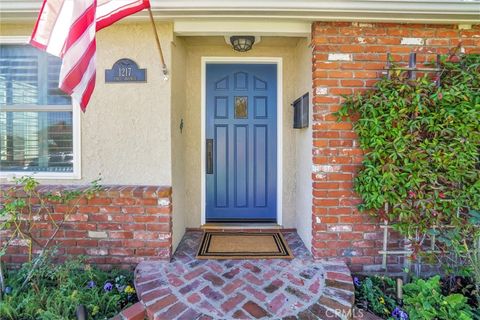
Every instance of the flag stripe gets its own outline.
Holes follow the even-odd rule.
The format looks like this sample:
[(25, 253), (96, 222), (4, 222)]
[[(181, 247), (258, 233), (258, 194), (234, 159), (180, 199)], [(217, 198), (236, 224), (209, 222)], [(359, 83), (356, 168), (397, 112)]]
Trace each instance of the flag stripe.
[[(146, 8), (150, 7), (149, 0), (144, 0), (130, 1), (131, 3), (118, 7), (118, 0), (114, 1), (114, 0), (101, 5), (98, 7), (97, 24), (97, 31), (102, 29), (129, 15), (133, 14)], [(102, 13), (106, 11), (109, 13), (104, 14)], [(124, 3), (127, 1), (123, 1)]]
[(49, 38), (48, 39), (47, 48), (46, 50), (47, 52), (57, 56), (62, 56), (65, 43), (69, 30), (69, 28), (66, 28), (65, 25), (69, 25), (69, 21), (71, 17), (73, 9), (73, 2), (66, 0), (68, 1), (63, 1), (59, 11), (54, 22), (53, 28)]
[(87, 47), (87, 50), (92, 42), (95, 38), (95, 23), (93, 22), (77, 41), (65, 54), (63, 58), (62, 69), (61, 67), (60, 77), (61, 79), (67, 76), (68, 74), (75, 66), (83, 56)]
[(42, 19), (43, 15), (45, 11), (44, 11), (46, 4), (46, 0), (42, 3), (42, 5), (39, 13), (39, 17), (38, 17), (33, 30), (32, 35), (30, 42), (32, 45), (40, 49), (45, 50), (46, 46), (42, 43), (34, 39), (37, 35), (37, 31), (39, 28), (45, 32), (47, 28), (43, 25), (45, 25), (45, 19)]
[(65, 51), (68, 51), (73, 44), (83, 35), (85, 31), (95, 20), (95, 8), (96, 8), (93, 2), (92, 5), (87, 8), (78, 18), (74, 23), (71, 28), (66, 42)]
[(95, 55), (91, 57), (89, 64), (85, 72), (82, 77), (81, 81), (78, 84), (73, 90), (71, 94), (72, 98), (74, 99), (81, 105), (82, 98), (86, 88), (91, 79), (92, 75), (94, 75), (96, 71), (95, 69), (95, 65), (96, 55)]
[(81, 99), (80, 106), (83, 111), (85, 111), (92, 94), (95, 86), (96, 78), (96, 71), (91, 77), (90, 81), (89, 81)]
[(96, 49), (96, 41), (92, 41), (82, 57), (74, 67), (70, 70), (66, 76), (62, 80), (64, 81), (60, 85), (61, 89), (68, 94), (71, 94), (71, 92), (78, 84), (81, 81), (83, 74), (87, 69), (89, 65), (91, 59), (95, 53)]

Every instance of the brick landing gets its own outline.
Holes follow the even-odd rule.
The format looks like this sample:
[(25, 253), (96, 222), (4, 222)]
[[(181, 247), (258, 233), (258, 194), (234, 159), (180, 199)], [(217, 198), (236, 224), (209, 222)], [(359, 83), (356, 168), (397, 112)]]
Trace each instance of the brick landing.
[(352, 281), (349, 270), (343, 262), (314, 261), (299, 237), (295, 232), (284, 232), (285, 237), (295, 256), (293, 260), (276, 259), (272, 260), (197, 260), (195, 257), (202, 233), (189, 230), (182, 240), (170, 263), (155, 261), (140, 263), (136, 270), (136, 289), (150, 319), (160, 320), (183, 319), (187, 320), (198, 319), (321, 319), (350, 319), (354, 297)]

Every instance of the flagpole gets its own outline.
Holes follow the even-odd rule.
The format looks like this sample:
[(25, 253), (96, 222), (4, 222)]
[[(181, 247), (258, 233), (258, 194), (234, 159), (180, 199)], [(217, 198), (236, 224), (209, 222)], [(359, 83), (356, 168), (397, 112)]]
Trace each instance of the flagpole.
[(160, 57), (161, 60), (163, 73), (165, 77), (165, 79), (168, 79), (168, 73), (167, 66), (166, 66), (159, 38), (154, 20), (152, 12), (150, 7), (149, 6), (148, 11), (150, 19), (154, 32), (156, 42)]

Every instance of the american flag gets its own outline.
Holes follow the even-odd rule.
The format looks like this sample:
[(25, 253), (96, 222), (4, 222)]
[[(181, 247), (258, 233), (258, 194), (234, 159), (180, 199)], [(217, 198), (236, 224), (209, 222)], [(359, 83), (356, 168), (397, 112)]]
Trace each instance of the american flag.
[(149, 0), (44, 0), (39, 16), (31, 37), (30, 44), (51, 54), (62, 58), (62, 63), (59, 80), (59, 89), (72, 96), (72, 101), (77, 104), (85, 111), (95, 86), (96, 68), (96, 42), (95, 38), (96, 32), (131, 14), (150, 7)]

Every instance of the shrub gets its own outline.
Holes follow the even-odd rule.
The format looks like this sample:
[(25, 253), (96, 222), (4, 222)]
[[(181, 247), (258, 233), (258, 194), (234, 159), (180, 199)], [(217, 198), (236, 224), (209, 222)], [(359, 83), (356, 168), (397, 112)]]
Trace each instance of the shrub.
[(436, 276), (426, 280), (418, 279), (404, 286), (405, 294), (404, 299), (405, 309), (408, 313), (411, 319), (426, 320), (436, 319), (441, 320), (469, 320), (473, 319), (473, 313), (471, 308), (467, 303), (467, 298), (461, 294), (452, 294), (447, 296), (441, 295), (440, 280), (440, 276)]
[(361, 280), (356, 277), (354, 278), (355, 290), (355, 300), (358, 307), (371, 312), (384, 319), (399, 320), (454, 320), (465, 320), (480, 319), (480, 314), (474, 314), (475, 307), (474, 304), (470, 305), (468, 299), (465, 295), (459, 293), (449, 294), (442, 294), (442, 290), (447, 291), (448, 284), (440, 281), (440, 277), (436, 276), (425, 280), (421, 279), (417, 279), (403, 286), (404, 295), (403, 298), (403, 305), (397, 305), (396, 296), (396, 282), (392, 279), (388, 277), (371, 276)]
[(468, 274), (475, 280), (479, 303), (480, 299), (480, 87), (480, 55), (468, 55), (459, 57), (453, 55), (441, 58), (440, 87), (428, 74), (415, 80), (410, 80), (405, 72), (398, 71), (378, 82), (375, 88), (363, 94), (347, 97), (342, 107), (337, 113), (340, 121), (353, 115), (359, 116), (353, 127), (359, 136), (360, 145), (364, 152), (363, 165), (355, 180), (355, 189), (363, 201), (359, 208), (368, 211), (375, 216), (390, 223), (397, 230), (412, 241), (413, 259), (421, 251), (426, 239), (435, 234), (438, 241), (433, 256), (448, 264), (445, 270), (462, 275)]
[(121, 310), (137, 301), (132, 282), (132, 273), (122, 270), (103, 271), (84, 263), (82, 258), (71, 259), (62, 264), (55, 264), (49, 253), (43, 257), (44, 261), (36, 268), (26, 289), (20, 290), (22, 283), (31, 270), (33, 263), (26, 263), (20, 270), (8, 272), (6, 279), (6, 293), (2, 302), (0, 300), (0, 319), (11, 320), (38, 320), (75, 319), (75, 312), (78, 305), (82, 304), (86, 306), (91, 319), (108, 319), (118, 314)]
[[(2, 199), (0, 206), (0, 232), (4, 238), (0, 243), (0, 298), (5, 287), (3, 271), (1, 258), (6, 254), (7, 250), (10, 246), (15, 246), (15, 240), (19, 240), (26, 243), (29, 249), (29, 260), (31, 260), (33, 255), (32, 253), (35, 246), (40, 248), (39, 258), (32, 266), (30, 272), (26, 277), (21, 287), (22, 289), (26, 286), (35, 270), (43, 260), (42, 257), (56, 236), (59, 230), (61, 230), (68, 217), (75, 212), (79, 203), (82, 199), (89, 198), (102, 189), (99, 183), (100, 179), (94, 180), (88, 188), (65, 188), (64, 190), (53, 193), (49, 192), (40, 192), (39, 183), (35, 178), (28, 176), (14, 179), (14, 184), (5, 190), (0, 190), (0, 199)], [(53, 230), (52, 234), (48, 240), (42, 244), (37, 238), (40, 230), (39, 225), (45, 228), (45, 223)], [(59, 218), (54, 218), (54, 208), (53, 204), (64, 204), (68, 205), (68, 211)]]
[(375, 277), (368, 277), (362, 280), (355, 278), (354, 280), (357, 306), (370, 311), (380, 316), (387, 317), (392, 313), (396, 306), (395, 295), (395, 281), (390, 278), (374, 276)]
[[(425, 232), (435, 225), (463, 225), (468, 218), (465, 214), (470, 210), (480, 210), (480, 171), (478, 167), (480, 139), (480, 55), (463, 56), (461, 63), (452, 63), (443, 58), (441, 82), (443, 86), (439, 87), (427, 76), (414, 80), (409, 80), (405, 73), (394, 73), (390, 79), (385, 78), (378, 82), (375, 89), (365, 93), (347, 98), (342, 108), (337, 114), (340, 118), (358, 114), (360, 119), (354, 123), (354, 127), (359, 136), (361, 148), (365, 151), (363, 166), (355, 179), (355, 189), (364, 202), (359, 208), (369, 210), (373, 214), (394, 223), (402, 233), (413, 237), (418, 231)], [(385, 211), (386, 204), (390, 210)]]
[[(2, 200), (0, 207), (0, 231), (10, 232), (9, 237), (3, 242), (0, 251), (0, 257), (4, 255), (9, 245), (16, 239), (21, 239), (27, 242), (31, 259), (33, 246), (37, 246), (43, 249), (47, 247), (60, 229), (68, 216), (74, 213), (77, 208), (78, 203), (85, 198), (90, 198), (97, 192), (101, 190), (99, 183), (100, 179), (93, 181), (88, 188), (80, 188), (76, 189), (68, 188), (54, 193), (48, 192), (40, 192), (39, 183), (36, 179), (30, 176), (26, 176), (13, 179), (14, 184), (4, 190), (0, 190), (0, 196)], [(37, 225), (48, 223), (55, 231), (51, 238), (46, 245), (41, 245), (36, 236)], [(59, 219), (53, 217), (53, 204), (66, 204), (70, 207), (65, 214)]]

